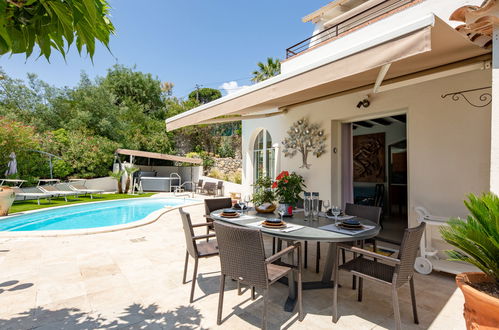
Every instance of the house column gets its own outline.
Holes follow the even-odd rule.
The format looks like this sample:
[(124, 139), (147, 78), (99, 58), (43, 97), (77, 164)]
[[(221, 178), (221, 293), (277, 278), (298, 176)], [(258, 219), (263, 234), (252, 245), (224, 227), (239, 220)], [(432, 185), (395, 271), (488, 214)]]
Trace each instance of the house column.
[(491, 121), (491, 135), (490, 168), (490, 191), (499, 194), (499, 25), (495, 24), (493, 32), (492, 61), (492, 94)]

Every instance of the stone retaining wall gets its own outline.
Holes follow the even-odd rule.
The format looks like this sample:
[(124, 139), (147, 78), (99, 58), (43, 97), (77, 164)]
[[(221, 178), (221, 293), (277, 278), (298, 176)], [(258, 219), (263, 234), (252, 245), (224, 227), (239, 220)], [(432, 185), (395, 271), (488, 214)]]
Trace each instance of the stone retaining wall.
[(242, 159), (226, 158), (213, 158), (215, 162), (214, 166), (211, 168), (214, 168), (218, 170), (223, 173), (231, 173), (236, 172), (241, 169), (242, 169)]

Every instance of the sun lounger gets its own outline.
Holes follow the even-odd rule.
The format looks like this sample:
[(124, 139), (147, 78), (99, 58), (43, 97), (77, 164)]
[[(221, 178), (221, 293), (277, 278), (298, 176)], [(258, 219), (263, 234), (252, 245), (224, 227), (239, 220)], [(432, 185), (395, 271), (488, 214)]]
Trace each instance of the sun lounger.
[(93, 194), (101, 194), (105, 191), (103, 190), (95, 189), (91, 189), (87, 188), (84, 184), (80, 183), (72, 182), (67, 184), (68, 186), (71, 190), (80, 192), (84, 194), (88, 194), (93, 200)]
[(40, 204), (40, 199), (47, 199), (50, 204), (50, 199), (54, 196), (50, 193), (43, 192), (38, 189), (34, 188), (33, 189), (32, 191), (26, 191), (23, 189), (16, 187), (12, 187), (15, 193), (17, 201), (32, 200), (36, 199), (39, 206)]
[(58, 188), (54, 186), (48, 185), (44, 185), (42, 186), (38, 186), (38, 188), (44, 192), (49, 193), (55, 196), (56, 197), (64, 197), (64, 198), (66, 202), (68, 201), (67, 197), (70, 196), (76, 196), (77, 199), (79, 194), (80, 196), (82, 193), (78, 191), (61, 190)]

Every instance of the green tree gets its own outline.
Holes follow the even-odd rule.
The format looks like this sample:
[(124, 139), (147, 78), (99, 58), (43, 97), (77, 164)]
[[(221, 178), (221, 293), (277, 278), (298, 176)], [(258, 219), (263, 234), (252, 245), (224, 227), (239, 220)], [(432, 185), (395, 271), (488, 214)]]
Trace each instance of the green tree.
[(101, 82), (102, 86), (109, 90), (115, 96), (117, 105), (125, 105), (132, 103), (143, 106), (143, 111), (147, 113), (159, 113), (164, 112), (164, 103), (163, 94), (168, 92), (159, 80), (151, 75), (137, 71), (133, 68), (129, 68), (122, 65), (114, 65), (108, 72), (106, 76)]
[(86, 53), (93, 59), (96, 40), (108, 47), (110, 34), (114, 32), (114, 27), (109, 18), (109, 6), (107, 0), (0, 0), (0, 55), (8, 53), (25, 53), (27, 58), (31, 55), (36, 44), (40, 50), (40, 55), (49, 60), (53, 48), (65, 56), (68, 48), (75, 42), (78, 51), (81, 55), (84, 47)]
[(23, 157), (30, 152), (30, 150), (39, 148), (39, 138), (33, 127), (25, 125), (23, 123), (2, 117), (0, 117), (0, 173), (4, 173), (6, 169), (10, 154), (15, 151), (17, 158)]
[(252, 72), (253, 76), (251, 80), (254, 82), (260, 82), (277, 75), (281, 73), (281, 65), (280, 60), (276, 58), (268, 57), (266, 63), (259, 62), (257, 63), (258, 69)]
[(205, 104), (222, 97), (220, 90), (211, 88), (202, 88), (192, 91), (187, 97), (191, 100), (195, 100), (199, 103), (201, 104)]

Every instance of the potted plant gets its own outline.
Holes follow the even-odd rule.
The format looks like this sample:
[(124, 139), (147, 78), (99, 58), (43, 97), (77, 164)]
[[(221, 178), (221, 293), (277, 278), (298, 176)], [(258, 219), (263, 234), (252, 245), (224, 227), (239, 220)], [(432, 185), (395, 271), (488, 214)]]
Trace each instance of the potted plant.
[(0, 216), (7, 216), (10, 208), (12, 205), (15, 199), (15, 193), (13, 189), (7, 186), (0, 186)]
[(297, 202), (301, 199), (300, 195), (305, 187), (304, 181), (303, 177), (293, 172), (291, 174), (287, 171), (283, 171), (276, 177), (276, 181), (272, 184), (272, 188), (275, 189), (276, 195), (279, 202), (279, 209), (284, 209), (284, 216), (292, 216), (293, 207), (295, 207)]
[(252, 197), (252, 202), (255, 206), (256, 211), (262, 213), (271, 213), (275, 211), (276, 207), (274, 203), (276, 199), (276, 195), (272, 188), (273, 181), (270, 177), (262, 176), (257, 180), (253, 186), (255, 190)]
[(449, 226), (440, 228), (441, 234), (445, 241), (459, 249), (448, 252), (452, 260), (464, 261), (473, 264), (484, 272), (472, 272), (457, 274), (456, 279), (457, 284), (462, 291), (465, 299), (464, 310), (465, 321), (468, 329), (477, 329), (482, 328), (486, 329), (499, 328), (499, 197), (491, 192), (480, 197), (470, 194), (465, 204), (470, 213), (466, 220), (455, 218), (449, 220)]

